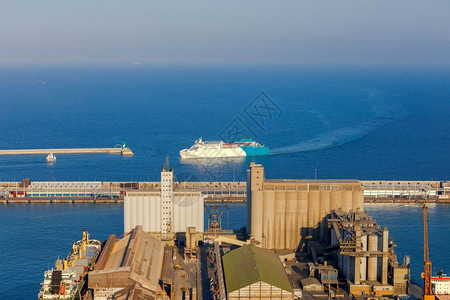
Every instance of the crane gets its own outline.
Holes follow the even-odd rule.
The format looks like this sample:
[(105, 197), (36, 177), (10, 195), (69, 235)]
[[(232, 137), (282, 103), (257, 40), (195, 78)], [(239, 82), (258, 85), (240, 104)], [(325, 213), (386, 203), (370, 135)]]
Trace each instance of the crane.
[(429, 257), (428, 233), (427, 207), (425, 204), (422, 208), (423, 212), (423, 231), (424, 263), (424, 272), (421, 277), (424, 278), (424, 291), (423, 300), (434, 300), (435, 296), (432, 292), (431, 275), (432, 277), (432, 264)]

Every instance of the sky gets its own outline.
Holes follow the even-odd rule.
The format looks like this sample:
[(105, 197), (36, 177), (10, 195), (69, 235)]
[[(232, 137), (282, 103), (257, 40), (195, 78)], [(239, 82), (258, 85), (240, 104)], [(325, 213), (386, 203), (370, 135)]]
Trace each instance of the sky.
[(93, 0), (64, 1), (58, 0), (16, 0), (0, 2), (0, 65), (134, 64), (231, 64), (278, 64), (282, 65), (299, 64), (325, 64), (373, 65), (386, 64), (415, 65), (450, 65), (450, 1), (446, 0), (388, 0), (366, 1), (359, 0), (259, 1), (249, 0), (209, 1)]

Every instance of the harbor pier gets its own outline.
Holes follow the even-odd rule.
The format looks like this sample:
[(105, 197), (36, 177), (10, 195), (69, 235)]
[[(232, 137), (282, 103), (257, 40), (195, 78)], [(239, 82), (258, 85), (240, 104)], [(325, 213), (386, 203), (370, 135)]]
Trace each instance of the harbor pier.
[[(91, 203), (95, 202), (114, 203), (122, 202), (127, 192), (160, 188), (161, 182), (112, 182), (90, 181), (33, 181), (25, 179), (20, 182), (0, 182), (0, 203)], [(364, 191), (364, 203), (450, 203), (450, 182), (446, 181), (360, 181)], [(206, 203), (245, 203), (247, 198), (247, 183), (243, 181), (219, 181), (217, 182), (174, 182), (174, 189), (189, 190), (193, 192), (201, 192)]]
[(0, 150), (0, 155), (47, 155), (51, 153), (54, 154), (97, 154), (101, 153), (114, 154), (120, 154), (125, 156), (129, 156), (134, 155), (130, 148), (124, 147), (125, 148), (119, 147), (113, 148), (78, 148), (56, 149), (22, 149), (4, 150)]

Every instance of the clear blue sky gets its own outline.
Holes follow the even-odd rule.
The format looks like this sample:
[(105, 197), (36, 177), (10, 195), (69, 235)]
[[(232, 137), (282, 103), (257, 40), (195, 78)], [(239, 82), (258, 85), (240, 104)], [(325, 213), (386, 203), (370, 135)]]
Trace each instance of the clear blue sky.
[(261, 1), (246, 0), (242, 1), (166, 1), (82, 0), (74, 1), (52, 0), (13, 0), (0, 3), (0, 65), (124, 64), (138, 62), (145, 64), (357, 64), (434, 64), (450, 64), (450, 0), (423, 1), (419, 0), (387, 0), (365, 1), (361, 0)]

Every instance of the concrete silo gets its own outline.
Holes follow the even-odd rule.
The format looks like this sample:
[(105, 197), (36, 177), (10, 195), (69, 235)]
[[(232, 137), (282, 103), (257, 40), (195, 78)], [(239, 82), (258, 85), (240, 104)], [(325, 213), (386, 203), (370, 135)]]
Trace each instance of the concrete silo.
[(352, 210), (355, 211), (363, 211), (364, 209), (364, 191), (362, 190), (354, 190), (353, 193)]
[(304, 230), (308, 228), (308, 214), (309, 206), (308, 195), (308, 191), (306, 190), (301, 190), (297, 192), (297, 221), (298, 231), (300, 234), (300, 230)]
[(133, 228), (137, 226), (142, 226), (143, 231), (150, 233), (158, 238), (171, 240), (175, 238), (175, 233), (185, 233), (187, 227), (195, 227), (199, 235), (204, 231), (204, 200), (200, 191), (196, 191), (186, 188), (180, 188), (174, 189), (173, 180), (173, 169), (166, 164), (161, 171), (161, 180), (160, 189), (156, 186), (146, 189), (141, 189), (127, 192), (124, 198), (124, 231), (128, 232)]
[(252, 163), (248, 171), (247, 194), (248, 217), (247, 224), (247, 230), (251, 235), (262, 247), (272, 249), (296, 249), (302, 239), (312, 234), (314, 238), (323, 238), (327, 232), (324, 219), (332, 210), (350, 211), (354, 208), (363, 210), (362, 186), (358, 180), (300, 180), (266, 179), (264, 175), (264, 166)]
[[(367, 280), (370, 281), (377, 281), (378, 266), (377, 261), (377, 257), (375, 256), (369, 256), (367, 260)], [(378, 236), (375, 234), (372, 234), (368, 235), (368, 251), (371, 252), (376, 252), (378, 249)]]
[(330, 210), (341, 210), (342, 208), (342, 191), (340, 190), (333, 190), (331, 191), (330, 200)]
[(327, 214), (331, 211), (331, 191), (329, 190), (321, 190), (320, 193), (319, 213), (322, 217), (323, 216)]
[(295, 249), (297, 246), (297, 241), (296, 236), (299, 235), (299, 227), (297, 224), (297, 192), (290, 190), (286, 192), (286, 238), (285, 243), (286, 241), (286, 248), (291, 249)]
[[(367, 257), (361, 257), (361, 261), (360, 262), (361, 264), (360, 273), (361, 278), (360, 276), (361, 281), (366, 281), (367, 279)], [(362, 251), (368, 251), (368, 235), (366, 234), (364, 236), (363, 234), (361, 240), (362, 242)]]
[(274, 224), (275, 216), (274, 218), (275, 206), (275, 192), (272, 190), (268, 190), (263, 193), (263, 231), (262, 244), (264, 248), (274, 249), (275, 234), (281, 234), (274, 232)]
[(320, 219), (319, 210), (320, 192), (317, 190), (310, 190), (308, 194), (308, 227), (311, 235), (313, 231), (319, 223)]
[[(330, 211), (331, 203), (331, 191), (329, 190), (321, 190), (320, 193), (319, 214), (324, 217), (328, 215), (331, 210)], [(320, 221), (320, 233), (319, 231), (320, 236), (320, 240), (323, 241), (325, 237), (326, 234), (327, 236), (327, 226), (326, 222), (322, 219)]]
[(261, 191), (256, 191), (251, 194), (252, 199), (251, 202), (251, 215), (252, 217), (250, 221), (249, 219), (249, 223), (251, 223), (251, 231), (255, 239), (259, 241), (262, 241), (262, 234), (263, 230), (262, 226), (263, 222), (263, 192)]
[(276, 190), (275, 193), (275, 203), (276, 203), (274, 211), (274, 237), (275, 239), (274, 244), (274, 248), (279, 249), (286, 249), (286, 237), (289, 233), (287, 232), (286, 223), (286, 192), (283, 190)]
[(344, 190), (342, 193), (342, 211), (347, 212), (351, 210), (352, 210), (353, 202), (353, 198), (352, 191), (350, 190)]

